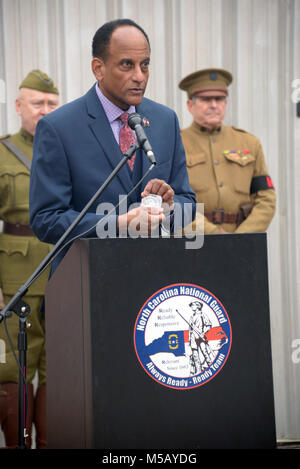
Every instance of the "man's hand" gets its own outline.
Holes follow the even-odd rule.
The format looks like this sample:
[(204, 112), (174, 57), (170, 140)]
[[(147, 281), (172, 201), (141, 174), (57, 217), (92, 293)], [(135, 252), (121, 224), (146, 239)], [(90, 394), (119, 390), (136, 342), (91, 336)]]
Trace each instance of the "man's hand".
[(169, 205), (171, 207), (174, 203), (174, 191), (171, 186), (167, 184), (164, 180), (154, 179), (153, 179), (149, 181), (145, 187), (143, 193), (142, 191), (141, 197), (143, 198), (151, 194), (160, 195), (162, 198), (162, 202)]
[(137, 208), (131, 210), (125, 214), (118, 216), (118, 230), (120, 235), (129, 233), (128, 234), (133, 237), (139, 236), (144, 237), (153, 234), (157, 231), (160, 224), (165, 218), (162, 208), (152, 207), (147, 207), (142, 205)]

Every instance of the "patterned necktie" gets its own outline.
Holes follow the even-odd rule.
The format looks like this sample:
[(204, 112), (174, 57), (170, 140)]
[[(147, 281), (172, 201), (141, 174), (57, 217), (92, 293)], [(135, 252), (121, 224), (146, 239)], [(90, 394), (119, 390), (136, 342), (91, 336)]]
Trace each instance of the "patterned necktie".
[[(134, 131), (129, 127), (128, 122), (128, 113), (125, 113), (120, 116), (120, 120), (122, 121), (123, 125), (120, 130), (119, 140), (120, 148), (123, 154), (127, 151), (132, 144), (136, 141)], [(135, 153), (129, 161), (128, 159), (128, 163), (131, 170), (133, 170), (135, 158)]]

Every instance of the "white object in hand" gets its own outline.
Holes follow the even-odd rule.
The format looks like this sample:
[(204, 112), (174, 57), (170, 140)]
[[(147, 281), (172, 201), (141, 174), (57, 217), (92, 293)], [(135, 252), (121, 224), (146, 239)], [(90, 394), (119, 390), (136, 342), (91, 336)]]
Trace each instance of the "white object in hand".
[(158, 195), (152, 194), (150, 194), (150, 195), (143, 198), (141, 204), (141, 205), (149, 207), (155, 207), (160, 208), (162, 204), (162, 197)]

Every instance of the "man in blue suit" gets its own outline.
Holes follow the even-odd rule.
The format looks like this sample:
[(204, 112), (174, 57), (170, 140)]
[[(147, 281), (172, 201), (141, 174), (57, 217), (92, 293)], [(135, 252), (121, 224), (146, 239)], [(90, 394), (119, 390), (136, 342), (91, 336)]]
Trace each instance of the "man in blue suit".
[[(174, 214), (188, 204), (192, 207), (190, 219), (185, 220), (185, 224), (190, 223), (195, 213), (195, 195), (189, 184), (185, 156), (176, 115), (171, 109), (143, 97), (149, 76), (150, 46), (148, 36), (136, 23), (125, 19), (106, 23), (96, 33), (93, 39), (93, 52), (92, 69), (97, 82), (85, 96), (63, 106), (39, 122), (35, 137), (30, 187), (30, 224), (40, 240), (54, 244), (58, 241), (123, 157), (119, 144), (122, 114), (136, 112), (147, 119), (151, 125), (144, 130), (155, 154), (157, 164), (145, 179), (141, 187), (129, 196), (127, 205), (135, 204), (151, 193), (162, 196), (163, 205), (168, 208), (167, 213), (161, 209), (146, 209), (141, 206), (121, 213), (117, 212), (105, 220), (108, 225), (115, 228), (116, 236), (135, 222), (149, 233), (169, 217), (174, 218)], [(100, 203), (118, 204), (120, 196), (129, 192), (146, 172), (151, 164), (142, 149), (137, 149), (133, 170), (126, 164), (73, 230), (71, 236), (97, 237), (97, 225), (104, 215), (96, 212)]]

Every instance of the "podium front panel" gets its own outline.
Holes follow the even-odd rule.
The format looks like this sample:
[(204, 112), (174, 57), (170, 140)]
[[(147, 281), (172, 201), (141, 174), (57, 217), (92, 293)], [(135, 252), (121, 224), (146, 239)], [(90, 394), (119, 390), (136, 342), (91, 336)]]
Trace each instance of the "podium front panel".
[[(273, 448), (276, 444), (269, 317), (266, 234), (244, 234), (246, 235), (206, 236), (202, 249), (186, 249), (185, 239), (92, 239), (76, 241), (49, 283), (46, 296), (47, 340), (48, 443), (50, 447), (174, 449), (231, 448)], [(211, 305), (222, 304), (230, 323), (230, 342), (227, 346), (226, 360), (215, 374), (199, 382), (191, 376), (185, 381), (187, 388), (179, 387), (180, 379), (165, 379), (163, 368), (156, 367), (155, 372), (143, 367), (135, 342), (137, 319), (143, 308), (152, 304), (157, 292), (180, 291), (180, 286), (194, 286), (207, 293)], [(164, 349), (167, 359), (160, 363), (170, 363), (169, 369), (183, 357)], [(174, 329), (174, 320), (168, 328), (162, 326), (162, 331)], [(190, 317), (185, 310), (177, 313)]]

